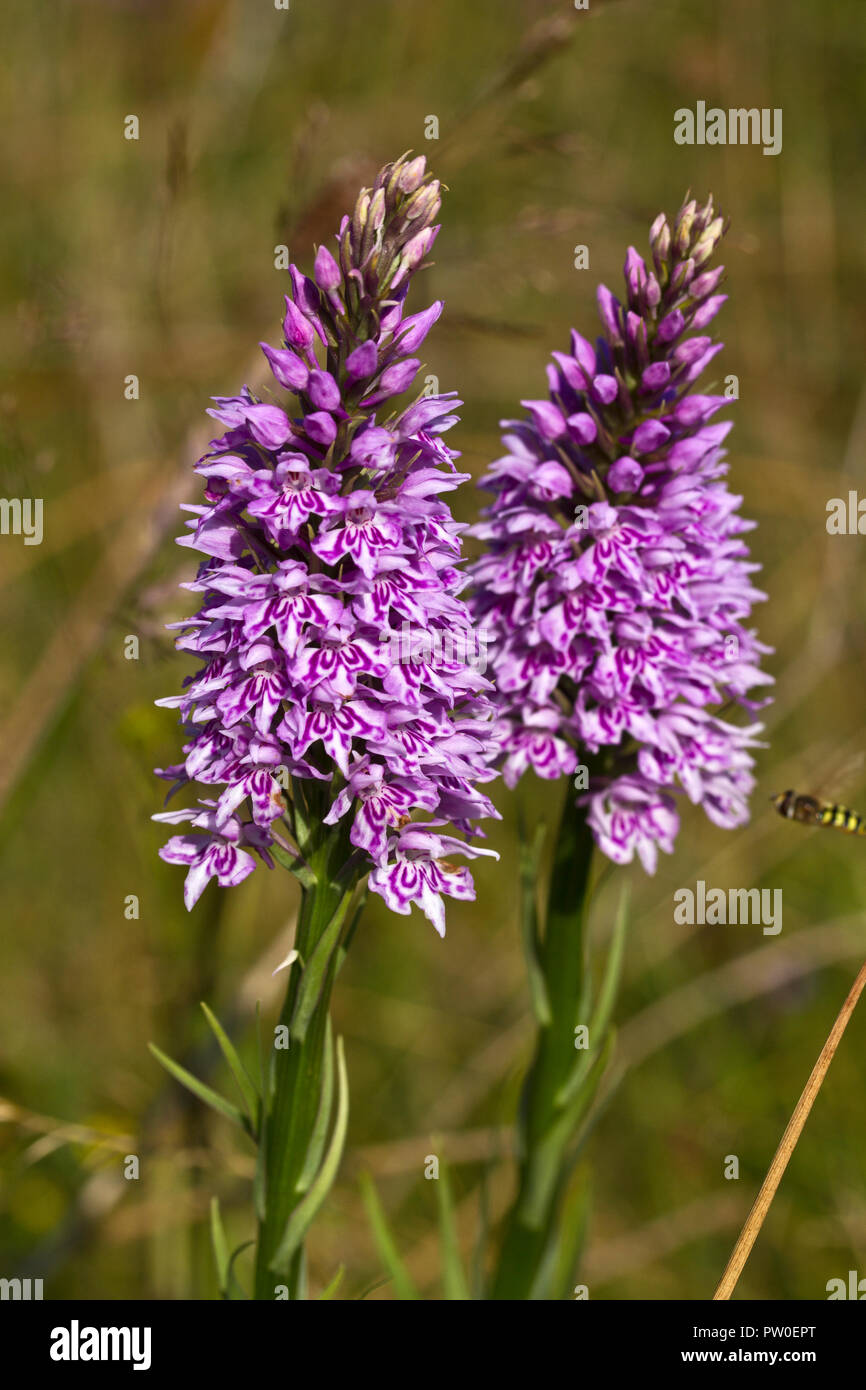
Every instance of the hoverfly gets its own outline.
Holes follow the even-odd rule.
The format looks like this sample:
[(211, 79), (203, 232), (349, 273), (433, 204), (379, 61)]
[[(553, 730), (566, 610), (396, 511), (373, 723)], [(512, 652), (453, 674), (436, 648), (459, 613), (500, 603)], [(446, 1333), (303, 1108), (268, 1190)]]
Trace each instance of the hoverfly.
[(866, 821), (858, 814), (841, 805), (820, 800), (812, 796), (798, 794), (791, 789), (769, 798), (775, 809), (782, 817), (795, 820), (807, 825), (826, 828), (837, 828), (849, 834), (866, 835)]

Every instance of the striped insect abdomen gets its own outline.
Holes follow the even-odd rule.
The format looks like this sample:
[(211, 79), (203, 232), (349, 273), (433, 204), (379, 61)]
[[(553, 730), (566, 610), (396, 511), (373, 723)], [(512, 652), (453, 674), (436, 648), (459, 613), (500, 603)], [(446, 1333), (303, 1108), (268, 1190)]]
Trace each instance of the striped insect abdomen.
[(819, 817), (819, 823), (823, 826), (831, 826), (842, 830), (847, 833), (866, 833), (861, 817), (846, 807), (839, 805), (832, 805), (822, 808)]

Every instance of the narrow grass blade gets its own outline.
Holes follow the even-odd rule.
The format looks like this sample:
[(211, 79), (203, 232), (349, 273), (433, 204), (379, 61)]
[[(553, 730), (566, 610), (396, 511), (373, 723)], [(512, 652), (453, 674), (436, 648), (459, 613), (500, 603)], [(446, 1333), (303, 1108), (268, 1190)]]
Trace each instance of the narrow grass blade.
[(473, 1251), (471, 1266), (471, 1285), (473, 1301), (485, 1301), (485, 1270), (487, 1250), (490, 1231), (490, 1216), (489, 1183), (492, 1164), (488, 1163), (482, 1169), (479, 1184), (478, 1215), (478, 1229)]
[(328, 1301), (333, 1299), (342, 1282), (345, 1272), (345, 1266), (341, 1264), (332, 1279), (323, 1291), (319, 1295), (318, 1301)]
[(453, 1196), (448, 1166), (442, 1158), (439, 1167), (439, 1176), (436, 1184), (439, 1213), (439, 1226), (444, 1298), (448, 1300), (470, 1301), (471, 1296), (462, 1261), (457, 1234)]
[(254, 1136), (257, 1136), (260, 1098), (257, 1088), (230, 1039), (213, 1013), (205, 1003), (201, 1002), (201, 1007), (207, 1021), (213, 1032), (241, 1093), (249, 1116)]
[(211, 1239), (217, 1273), (218, 1285), (222, 1298), (226, 1299), (228, 1295), (228, 1278), (229, 1256), (228, 1245), (221, 1217), (218, 1197), (213, 1196), (210, 1203), (210, 1225)]
[(236, 1124), (253, 1139), (251, 1126), (247, 1116), (237, 1107), (202, 1082), (191, 1073), (170, 1058), (150, 1042), (148, 1046), (152, 1054), (172, 1076), (206, 1104)]
[(377, 1289), (391, 1282), (391, 1275), (386, 1275), (365, 1286), (361, 1293), (357, 1295), (355, 1301), (363, 1301), (373, 1292)]
[(364, 1173), (361, 1178), (362, 1194), (375, 1241), (381, 1258), (393, 1282), (398, 1299), (405, 1301), (414, 1301), (419, 1299), (419, 1293), (398, 1251), (389, 1227), (379, 1198), (371, 1177)]

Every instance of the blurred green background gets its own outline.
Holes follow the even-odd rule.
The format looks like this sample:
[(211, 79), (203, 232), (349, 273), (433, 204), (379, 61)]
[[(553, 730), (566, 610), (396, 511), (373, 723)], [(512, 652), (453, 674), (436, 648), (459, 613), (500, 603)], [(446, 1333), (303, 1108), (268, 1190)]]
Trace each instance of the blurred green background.
[[(540, 1), (295, 1), (283, 12), (268, 0), (6, 1), (0, 98), (3, 217), (0, 226), (0, 487), (5, 497), (44, 497), (43, 545), (0, 537), (0, 760), (3, 995), (0, 1007), (0, 1274), (44, 1277), (46, 1297), (214, 1297), (205, 1218), (210, 1194), (219, 1193), (235, 1240), (250, 1237), (250, 1152), (171, 1084), (145, 1050), (148, 1039), (223, 1083), (196, 1006), (205, 998), (249, 1049), (256, 999), (271, 1021), (283, 982), (270, 974), (289, 946), (297, 895), (286, 874), (265, 872), (184, 912), (181, 873), (158, 860), (161, 785), (150, 772), (177, 756), (174, 717), (151, 702), (178, 689), (189, 662), (175, 654), (162, 624), (191, 611), (191, 555), (176, 548), (177, 502), (199, 500), (191, 465), (212, 433), (205, 406), (259, 374), (258, 339), (277, 341), (286, 273), (273, 268), (276, 244), (305, 266), (379, 166), (408, 148), (425, 153), (448, 189), (434, 267), (415, 283), (412, 304), (444, 298), (447, 312), (427, 344), (428, 370), (467, 401), (452, 442), (476, 477), (498, 453), (498, 421), (544, 390), (544, 362), (574, 324), (593, 336), (595, 283), (617, 286), (627, 244), (643, 249), (654, 214), (711, 191), (730, 218), (720, 372), (740, 377), (730, 446), (732, 487), (745, 495), (769, 601), (756, 615), (777, 681), (750, 828), (726, 834), (686, 807), (676, 854), (650, 879), (631, 868), (633, 914), (618, 1021), (617, 1087), (587, 1150), (594, 1200), (582, 1274), (593, 1298), (709, 1298), (800, 1090), (866, 949), (864, 842), (783, 824), (766, 797), (789, 786), (866, 803), (864, 701), (864, 539), (825, 534), (826, 500), (866, 486), (863, 262), (866, 9), (854, 0), (591, 0), (588, 12)], [(382, 1277), (359, 1197), (358, 1172), (372, 1171), (412, 1270), (428, 1297), (438, 1297), (435, 1190), (423, 1177), (424, 1155), (444, 1152), (453, 1165), (464, 1249), (476, 1239), (482, 1173), (494, 1218), (512, 1190), (507, 1130), (532, 1036), (516, 920), (515, 796), (498, 789), (500, 864), (480, 863), (476, 905), (452, 905), (444, 943), (421, 917), (397, 918), (373, 903), (336, 989), (336, 1024), (346, 1039), (353, 1095), (349, 1147), (339, 1183), (310, 1243), (313, 1294), (345, 1263), (344, 1296), (356, 1296)], [(866, 1007), (850, 1026), (738, 1290), (755, 1298), (824, 1298), (827, 1279), (866, 1269)], [(701, 878), (711, 886), (783, 888), (784, 929), (675, 927), (672, 892)], [(783, 108), (784, 148), (675, 146), (673, 111), (696, 103)], [(594, 958), (603, 951), (623, 870), (607, 877), (592, 916)], [(554, 818), (563, 788), (527, 781), (519, 794), (529, 819)], [(465, 487), (455, 509), (471, 520), (480, 499)], [(124, 1155), (140, 1155), (141, 1178), (123, 1179)], [(727, 1154), (739, 1156), (740, 1181), (723, 1178)], [(590, 269), (574, 270), (575, 245), (588, 245)], [(124, 659), (126, 635), (140, 637), (139, 660)], [(127, 375), (139, 376), (140, 399), (123, 398)], [(126, 116), (139, 117), (140, 139), (124, 139)], [(427, 116), (438, 116), (439, 140), (424, 139)]]

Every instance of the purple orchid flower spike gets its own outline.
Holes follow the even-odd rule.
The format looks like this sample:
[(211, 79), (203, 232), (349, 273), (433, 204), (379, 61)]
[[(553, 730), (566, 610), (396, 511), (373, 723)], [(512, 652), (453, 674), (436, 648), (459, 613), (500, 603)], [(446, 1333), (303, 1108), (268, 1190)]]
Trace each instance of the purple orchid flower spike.
[(262, 401), (246, 387), (237, 396), (217, 398), (210, 412), (226, 429), (197, 466), (205, 482), (206, 505), (193, 508), (185, 544), (205, 555), (190, 589), (203, 596), (198, 614), (183, 626), (176, 645), (205, 662), (180, 695), (158, 702), (180, 710), (187, 735), (182, 766), (161, 773), (182, 785), (198, 784), (216, 798), (185, 814), (197, 831), (174, 837), (162, 853), (171, 862), (189, 864), (187, 907), (196, 901), (211, 875), (224, 887), (239, 882), (275, 848), (307, 853), (294, 810), (299, 789), (306, 808), (316, 785), (323, 787), (318, 834), (346, 833), (347, 853), (357, 857), (356, 877), (373, 870), (368, 886), (401, 913), (413, 902), (443, 931), (442, 895), (467, 898), (467, 876), (437, 866), (441, 835), (406, 846), (406, 830), (421, 815), (441, 824), (455, 805), (463, 833), (478, 834), (476, 820), (497, 814), (479, 787), (493, 776), (491, 686), (478, 672), (435, 658), (441, 644), (401, 666), (396, 638), (405, 625), (449, 635), (447, 651), (475, 651), (470, 614), (459, 594), (466, 581), (460, 570), (461, 534), (442, 495), (465, 480), (440, 436), (454, 421), (455, 396), (424, 396), (404, 410), (386, 414), (390, 401), (413, 385), (421, 364), (415, 354), (441, 313), (441, 303), (404, 317), (409, 282), (434, 240), (441, 193), (421, 158), (388, 165), (343, 221), (334, 252), (319, 247), (312, 280), (293, 266), (280, 347), (261, 344), (275, 383)]
[(764, 597), (750, 581), (755, 568), (743, 537), (751, 524), (737, 514), (741, 499), (728, 492), (722, 444), (731, 424), (710, 422), (727, 397), (690, 391), (722, 346), (703, 333), (727, 297), (716, 292), (723, 268), (704, 269), (726, 228), (709, 203), (685, 202), (672, 228), (661, 214), (650, 231), (651, 266), (631, 247), (625, 261), (625, 295), (621, 302), (604, 285), (597, 291), (602, 333), (594, 345), (574, 331), (569, 353), (555, 352), (548, 370), (549, 398), (523, 400), (529, 419), (504, 422), (505, 455), (493, 464), (481, 484), (495, 495), (474, 532), (487, 550), (473, 566), (473, 616), (488, 631), (498, 706), (498, 761), (510, 786), (529, 768), (550, 780), (586, 767), (584, 803), (597, 845), (617, 864), (637, 856), (648, 873), (655, 871), (658, 849), (671, 853), (678, 829), (676, 795), (682, 791), (722, 828), (746, 822), (759, 724), (734, 725), (718, 713), (722, 706), (760, 707), (749, 693), (771, 680), (759, 667), (765, 648), (747, 625), (753, 603)]

